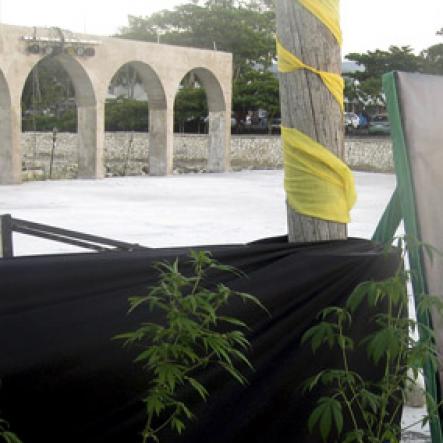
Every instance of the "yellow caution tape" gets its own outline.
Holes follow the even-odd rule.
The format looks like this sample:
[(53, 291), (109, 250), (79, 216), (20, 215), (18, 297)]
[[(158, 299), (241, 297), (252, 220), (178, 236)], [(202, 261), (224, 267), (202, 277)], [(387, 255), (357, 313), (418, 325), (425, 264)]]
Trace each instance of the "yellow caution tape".
[(289, 205), (297, 212), (308, 216), (340, 223), (347, 223), (351, 220), (349, 214), (356, 201), (356, 196), (354, 180), (352, 173), (346, 164), (327, 149), (306, 135), (296, 129), (281, 127), (282, 133), (285, 170), (285, 188)]
[(307, 65), (300, 60), (300, 59), (285, 48), (277, 38), (276, 42), (277, 46), (278, 64), (278, 68), (280, 72), (287, 73), (302, 69), (307, 70), (319, 76), (338, 103), (342, 112), (344, 111), (344, 80), (339, 74), (322, 71)]
[[(350, 211), (356, 202), (356, 195), (354, 179), (352, 173), (346, 164), (326, 148), (299, 130), (282, 127), (282, 134), (284, 157), (285, 181), (285, 187), (288, 203), (296, 212), (315, 218), (341, 223), (350, 223)], [(321, 71), (306, 64), (283, 46), (277, 38), (277, 53), (280, 72), (287, 73), (302, 69), (307, 70), (319, 76), (338, 103), (342, 112), (344, 108), (344, 80), (339, 74)], [(339, 0), (297, 0), (301, 4), (322, 22), (332, 33), (341, 46), (342, 36), (340, 28), (339, 5)]]
[(298, 0), (300, 4), (304, 6), (308, 10), (315, 16), (329, 29), (336, 39), (339, 45), (342, 46), (342, 35), (340, 25), (340, 15), (339, 0)]

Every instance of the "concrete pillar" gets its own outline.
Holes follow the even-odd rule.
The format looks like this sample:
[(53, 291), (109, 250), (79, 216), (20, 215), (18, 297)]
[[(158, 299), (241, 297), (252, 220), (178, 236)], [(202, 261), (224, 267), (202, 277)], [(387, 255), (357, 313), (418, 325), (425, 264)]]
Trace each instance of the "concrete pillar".
[(20, 98), (16, 98), (11, 102), (7, 86), (0, 80), (0, 185), (15, 184), (21, 183), (22, 179), (22, 159), (20, 142), (21, 134), (21, 107)]
[[(196, 68), (193, 71), (205, 89), (208, 102), (209, 118), (209, 137), (208, 172), (222, 172), (228, 170), (230, 163), (230, 146), (231, 136), (230, 132), (231, 120), (231, 86), (226, 82), (224, 86), (226, 90), (222, 89), (223, 81), (217, 77), (214, 73), (205, 68)], [(229, 81), (232, 76), (229, 75)]]
[(150, 138), (149, 147), (149, 174), (155, 176), (162, 176), (172, 174), (173, 160), (173, 110), (171, 105), (168, 109), (150, 109), (149, 118), (150, 118), (149, 125)]
[(230, 163), (230, 142), (231, 136), (230, 125), (231, 117), (230, 112), (224, 111), (209, 111), (209, 141), (208, 164), (208, 172), (222, 172), (226, 171)]
[(104, 102), (100, 101), (95, 105), (78, 105), (78, 178), (104, 178), (104, 139), (105, 135), (104, 128)]

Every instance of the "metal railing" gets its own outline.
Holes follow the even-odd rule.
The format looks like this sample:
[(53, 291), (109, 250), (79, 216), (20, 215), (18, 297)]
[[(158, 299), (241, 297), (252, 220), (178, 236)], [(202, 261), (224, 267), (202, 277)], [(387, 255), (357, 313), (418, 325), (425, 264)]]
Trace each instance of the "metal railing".
[(131, 251), (148, 248), (139, 245), (119, 241), (102, 237), (56, 227), (14, 218), (9, 214), (0, 215), (0, 257), (9, 258), (14, 256), (13, 237), (14, 232), (63, 243), (100, 252), (116, 250), (127, 251)]

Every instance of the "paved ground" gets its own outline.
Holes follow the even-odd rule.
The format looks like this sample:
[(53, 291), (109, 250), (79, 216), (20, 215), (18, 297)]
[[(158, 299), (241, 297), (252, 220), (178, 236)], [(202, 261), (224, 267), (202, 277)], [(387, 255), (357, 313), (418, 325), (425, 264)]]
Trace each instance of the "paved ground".
[[(430, 443), (431, 441), (429, 427), (427, 426), (423, 429), (419, 423), (426, 414), (426, 408), (418, 408), (406, 407), (403, 412), (402, 423), (402, 428), (406, 428), (411, 426), (403, 432), (402, 439), (402, 443)], [(414, 426), (410, 425), (415, 424)]]
[[(249, 171), (237, 173), (215, 174), (192, 174), (167, 177), (148, 177), (118, 178), (99, 180), (30, 182), (19, 186), (5, 186), (0, 188), (0, 213), (10, 213), (16, 217), (112, 237), (117, 239), (158, 247), (164, 246), (246, 242), (263, 237), (286, 234), (286, 213), (282, 171)], [(384, 174), (357, 173), (358, 202), (352, 213), (352, 222), (349, 229), (350, 236), (370, 237), (395, 185), (395, 176)], [(17, 235), (16, 242), (16, 253), (25, 254), (66, 251), (70, 249), (63, 245), (32, 239)]]
[(432, 441), (430, 436), (428, 433), (416, 432), (411, 432), (407, 431), (409, 432), (403, 433), (403, 434), (401, 442), (404, 443), (431, 443)]

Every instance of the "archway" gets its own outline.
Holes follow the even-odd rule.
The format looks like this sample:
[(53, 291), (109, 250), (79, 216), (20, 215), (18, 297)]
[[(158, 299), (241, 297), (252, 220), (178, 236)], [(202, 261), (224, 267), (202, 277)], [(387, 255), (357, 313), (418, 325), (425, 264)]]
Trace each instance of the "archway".
[[(22, 131), (54, 131), (53, 138), (57, 140), (57, 150), (51, 141), (46, 140), (45, 144), (50, 146), (45, 148), (43, 163), (46, 175), (52, 178), (65, 177), (98, 178), (103, 176), (102, 154), (103, 149), (102, 138), (103, 129), (102, 108), (98, 107), (94, 89), (91, 81), (87, 73), (78, 61), (70, 55), (64, 54), (56, 56), (48, 56), (41, 59), (34, 65), (28, 75), (22, 91)], [(72, 141), (73, 137), (66, 136), (65, 132), (77, 132), (77, 142)], [(76, 145), (77, 150), (73, 153), (72, 144)], [(57, 164), (56, 157), (64, 159)]]
[[(226, 106), (226, 102), (222, 87), (218, 79), (212, 72), (205, 68), (195, 68), (186, 73), (179, 85), (175, 101), (175, 105), (176, 127), (186, 128), (184, 127), (185, 120), (194, 121), (194, 129), (199, 127), (202, 117), (202, 113), (207, 115), (203, 118), (208, 134), (208, 157), (207, 169), (211, 172), (216, 172), (225, 171), (228, 154), (230, 131), (230, 117)], [(187, 109), (186, 104), (182, 105), (181, 95), (187, 95), (192, 98)], [(177, 112), (179, 105), (182, 116), (181, 119)], [(206, 103), (203, 102), (206, 97)]]
[[(113, 153), (112, 157), (117, 158), (118, 165), (114, 165), (110, 157), (108, 160), (108, 167), (112, 169), (112, 173), (119, 175), (148, 173), (152, 175), (165, 175), (169, 169), (168, 153), (171, 148), (168, 135), (167, 101), (162, 83), (156, 72), (148, 64), (138, 61), (130, 61), (119, 68), (110, 81), (106, 103), (105, 120), (106, 130), (112, 132), (119, 131), (130, 132), (129, 136), (123, 136), (123, 146), (119, 148), (119, 152)], [(150, 134), (139, 134), (145, 132)]]
[(33, 68), (26, 80), (22, 93), (21, 100), (23, 141), (22, 148), (22, 162), (26, 171), (32, 174), (37, 174), (49, 178), (75, 178), (78, 173), (78, 159), (77, 150), (67, 144), (67, 140), (72, 139), (68, 134), (77, 133), (77, 107), (75, 97), (75, 90), (69, 75), (58, 60), (53, 57), (47, 57), (40, 60)]
[(12, 184), (21, 182), (21, 154), (18, 148), (19, 127), (14, 126), (14, 120), (10, 91), (6, 79), (2, 71), (0, 71), (0, 184)]

